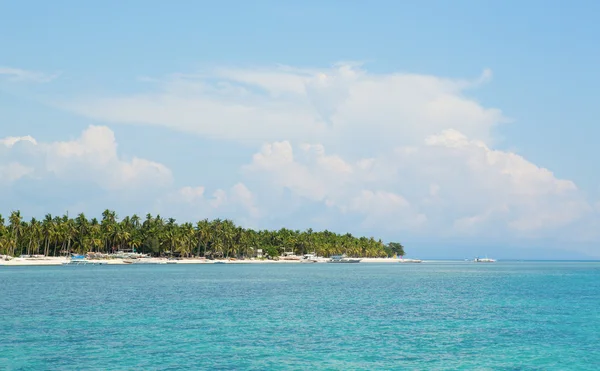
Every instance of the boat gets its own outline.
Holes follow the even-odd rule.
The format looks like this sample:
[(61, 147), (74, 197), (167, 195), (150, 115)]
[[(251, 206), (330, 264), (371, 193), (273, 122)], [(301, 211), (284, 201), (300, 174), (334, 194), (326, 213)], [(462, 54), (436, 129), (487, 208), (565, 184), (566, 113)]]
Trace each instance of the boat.
[(320, 259), (322, 258), (317, 257), (316, 254), (312, 253), (308, 254), (304, 254), (301, 259), (300, 262), (303, 263), (317, 263), (322, 260)]
[(132, 251), (116, 251), (118, 252), (111, 254), (106, 255), (111, 258), (124, 259), (129, 259), (146, 258), (151, 257), (147, 254), (136, 253)]
[[(138, 259), (132, 259), (130, 264), (150, 264), (154, 265), (159, 264), (169, 264), (169, 262), (164, 260), (158, 260), (147, 258), (140, 258)], [(126, 260), (123, 261), (126, 262)]]
[(342, 255), (334, 255), (326, 262), (329, 263), (358, 263), (362, 260), (361, 259), (357, 259), (349, 258), (344, 254)]
[(482, 258), (476, 257), (473, 261), (473, 262), (480, 263), (491, 263), (496, 262), (496, 260), (489, 258)]
[(400, 258), (399, 263), (422, 263), (422, 260), (418, 259), (401, 259)]
[(317, 263), (317, 260), (315, 255), (313, 254), (305, 254), (300, 261), (302, 263)]
[(279, 260), (295, 261), (299, 261), (302, 259), (293, 252), (284, 252), (283, 256), (280, 257)]
[(82, 255), (80, 255), (72, 254), (70, 258), (65, 262), (62, 263), (62, 265), (105, 265), (109, 262), (105, 261), (91, 260), (86, 259), (86, 257)]
[(418, 259), (406, 259), (401, 255), (399, 260), (397, 261), (400, 263), (422, 263), (422, 260)]

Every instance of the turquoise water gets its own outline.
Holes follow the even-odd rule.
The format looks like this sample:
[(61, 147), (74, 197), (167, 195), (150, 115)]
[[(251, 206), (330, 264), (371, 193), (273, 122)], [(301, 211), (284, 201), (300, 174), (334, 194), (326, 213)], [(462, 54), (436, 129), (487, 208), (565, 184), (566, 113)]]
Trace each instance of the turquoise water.
[(536, 262), (499, 262), (493, 265), (457, 262), (415, 264), (207, 265), (29, 267), (0, 267), (0, 369), (13, 370), (321, 370), (600, 370), (600, 263)]

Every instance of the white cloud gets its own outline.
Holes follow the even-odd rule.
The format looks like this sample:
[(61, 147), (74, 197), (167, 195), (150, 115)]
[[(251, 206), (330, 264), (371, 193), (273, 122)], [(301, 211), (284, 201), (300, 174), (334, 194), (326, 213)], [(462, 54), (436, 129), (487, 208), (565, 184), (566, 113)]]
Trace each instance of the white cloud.
[[(255, 219), (268, 217), (281, 209), (290, 215), (307, 204), (322, 206), (311, 218), (331, 220), (338, 216), (354, 216), (368, 228), (392, 231), (409, 230), (442, 238), (455, 235), (480, 236), (548, 237), (558, 235), (563, 228), (577, 223), (595, 213), (582, 193), (572, 181), (560, 178), (515, 153), (495, 149), (493, 129), (506, 120), (499, 109), (484, 106), (466, 94), (492, 80), (492, 71), (487, 69), (478, 77), (468, 80), (404, 73), (374, 74), (354, 64), (339, 64), (332, 67), (315, 69), (285, 67), (249, 69), (223, 68), (191, 74), (174, 74), (163, 79), (153, 79), (159, 89), (127, 95), (87, 96), (56, 103), (61, 107), (97, 120), (116, 123), (163, 126), (207, 138), (241, 142), (261, 149), (243, 169), (243, 183), (209, 192), (203, 187), (184, 187), (157, 201), (161, 208), (194, 218), (201, 216), (248, 215)], [(144, 160), (125, 160), (117, 156), (115, 138), (100, 129), (96, 134), (84, 135), (75, 141), (54, 144), (47, 168), (58, 173), (81, 169), (84, 162), (90, 176), (105, 187), (118, 183), (115, 179), (170, 178), (161, 165)]]
[(255, 195), (242, 183), (237, 183), (228, 190), (218, 189), (213, 192), (210, 196), (207, 196), (205, 187), (201, 186), (185, 186), (169, 193), (163, 198), (157, 200), (156, 204), (156, 208), (162, 212), (173, 213), (173, 215), (182, 215), (189, 219), (193, 219), (197, 220), (206, 218), (229, 217), (236, 217), (236, 219), (241, 220), (246, 224), (255, 222), (261, 216), (259, 208), (257, 204)]
[(47, 170), (59, 176), (67, 176), (74, 173), (92, 179), (103, 187), (109, 189), (138, 188), (144, 186), (168, 186), (172, 181), (172, 175), (170, 170), (165, 166), (159, 163), (135, 157), (128, 161), (119, 158), (117, 151), (117, 144), (112, 130), (104, 126), (91, 126), (77, 139), (72, 141), (52, 143), (46, 147), (47, 160), (46, 165)]
[(17, 137), (8, 137), (1, 139), (0, 138), (0, 143), (6, 147), (11, 148), (16, 144), (20, 142), (28, 142), (34, 145), (37, 145), (37, 141), (32, 137), (28, 135), (27, 136)]
[(68, 102), (62, 102), (61, 106), (89, 117), (109, 122), (159, 125), (212, 138), (240, 141), (254, 145), (272, 141), (316, 142), (352, 150), (352, 141), (361, 138), (361, 148), (371, 150), (401, 144), (420, 143), (424, 137), (449, 128), (458, 130), (473, 138), (490, 141), (490, 128), (505, 120), (498, 109), (484, 108), (475, 101), (464, 96), (464, 92), (488, 80), (491, 73), (488, 69), (475, 81), (442, 79), (434, 76), (394, 73), (390, 74), (372, 74), (355, 66), (346, 64), (322, 69), (296, 69), (285, 67), (270, 69), (219, 69), (194, 75), (173, 75), (162, 81), (162, 91), (125, 96), (76, 98)]
[[(337, 209), (341, 214), (356, 213), (364, 216), (363, 226), (372, 226), (378, 223), (389, 229), (398, 227), (399, 225), (415, 227), (423, 223), (426, 217), (416, 212), (411, 203), (402, 196), (393, 192), (380, 189), (377, 178), (370, 176), (370, 172), (380, 164), (374, 160), (360, 160), (352, 165), (336, 155), (328, 155), (322, 145), (301, 145), (298, 153), (294, 152), (290, 142), (276, 142), (271, 144), (264, 145), (261, 151), (253, 156), (253, 162), (244, 168), (246, 174), (270, 183), (271, 187), (263, 189), (265, 199), (273, 197), (284, 189), (288, 189), (296, 196), (315, 202), (321, 202), (325, 207)], [(277, 202), (275, 207), (283, 207)]]
[(11, 183), (17, 180), (29, 175), (33, 173), (34, 169), (30, 167), (25, 166), (17, 162), (11, 162), (7, 164), (0, 164), (0, 183)]
[(216, 209), (220, 207), (226, 203), (227, 199), (227, 194), (224, 190), (220, 189), (218, 189), (218, 190), (214, 192), (213, 197), (214, 198), (209, 201), (209, 203), (212, 207)]
[(256, 204), (256, 196), (242, 183), (237, 183), (231, 188), (230, 195), (231, 202), (242, 205), (250, 217), (257, 218), (261, 215), (258, 207)]
[(188, 203), (192, 203), (200, 199), (201, 201), (204, 197), (205, 188), (201, 186), (197, 187), (186, 186), (180, 189), (176, 197), (181, 201)]
[(263, 146), (262, 150), (253, 157), (252, 163), (245, 168), (247, 173), (270, 183), (271, 189), (262, 190), (270, 196), (285, 189), (302, 198), (323, 203), (327, 207), (337, 207), (341, 213), (357, 213), (363, 216), (364, 224), (388, 230), (408, 229), (444, 235), (481, 235), (502, 230), (521, 236), (532, 236), (571, 224), (593, 210), (573, 182), (556, 178), (549, 170), (538, 167), (517, 154), (491, 149), (481, 141), (469, 139), (457, 131), (450, 130), (428, 137), (420, 146), (400, 147), (376, 158), (360, 159), (351, 163), (337, 156), (327, 155), (322, 145), (301, 145), (299, 153), (295, 153), (290, 142), (277, 142)]
[(376, 228), (390, 230), (411, 229), (416, 231), (420, 227), (427, 221), (427, 216), (415, 211), (410, 202), (400, 195), (392, 192), (382, 191), (361, 190), (358, 195), (352, 198), (347, 206), (340, 207), (344, 211), (356, 212), (364, 215), (363, 226), (371, 228)]
[(27, 149), (29, 156), (28, 160), (33, 162), (32, 166), (28, 166), (14, 163), (2, 166), (2, 174), (12, 180), (16, 180), (26, 175), (34, 174), (42, 179), (50, 173), (60, 178), (75, 179), (94, 183), (108, 190), (131, 189), (146, 187), (159, 187), (171, 184), (172, 176), (170, 169), (159, 163), (134, 157), (130, 160), (121, 159), (117, 152), (117, 144), (113, 133), (109, 128), (102, 126), (90, 126), (76, 139), (71, 141), (44, 143), (40, 143), (31, 136), (17, 137), (11, 137), (0, 139), (0, 143), (4, 144), (8, 151), (4, 151), (5, 160), (0, 159), (1, 163), (7, 161), (11, 151), (20, 143), (26, 143), (30, 145)]
[(539, 167), (514, 153), (489, 149), (482, 141), (473, 141), (455, 130), (447, 130), (437, 135), (431, 136), (425, 140), (429, 147), (439, 147), (448, 154), (450, 159), (458, 157), (467, 168), (475, 173), (488, 174), (488, 181), (507, 183), (507, 187), (514, 194), (518, 196), (534, 196), (542, 194), (561, 194), (571, 191), (576, 191), (577, 187), (572, 181), (555, 178), (553, 173), (546, 169)]
[(54, 74), (47, 74), (40, 72), (8, 67), (0, 66), (0, 77), (3, 76), (12, 81), (20, 81), (29, 82), (46, 83), (52, 81), (60, 75), (58, 73)]
[(247, 172), (258, 172), (266, 174), (276, 186), (290, 189), (296, 194), (314, 201), (325, 201), (331, 198), (337, 198), (335, 192), (346, 179), (351, 179), (352, 167), (337, 156), (330, 156), (325, 154), (323, 146), (319, 145), (301, 145), (299, 156), (295, 156), (292, 145), (287, 141), (268, 144), (263, 146), (261, 152), (254, 155), (252, 163), (243, 169)]

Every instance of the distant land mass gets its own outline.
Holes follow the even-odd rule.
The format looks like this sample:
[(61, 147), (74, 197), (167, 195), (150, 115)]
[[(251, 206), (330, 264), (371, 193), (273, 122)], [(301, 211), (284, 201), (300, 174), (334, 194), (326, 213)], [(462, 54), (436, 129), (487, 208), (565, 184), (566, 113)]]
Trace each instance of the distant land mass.
[(0, 214), (0, 254), (11, 256), (30, 255), (60, 256), (74, 253), (81, 254), (90, 252), (111, 253), (118, 251), (133, 251), (154, 256), (202, 257), (223, 258), (256, 257), (259, 251), (262, 256), (274, 258), (286, 253), (298, 254), (313, 253), (322, 256), (344, 254), (354, 257), (387, 257), (405, 254), (403, 245), (398, 242), (385, 243), (380, 239), (372, 237), (356, 237), (351, 234), (338, 234), (327, 230), (323, 231), (282, 229), (276, 230), (254, 230), (236, 226), (234, 221), (217, 219), (211, 221), (204, 219), (194, 224), (187, 222), (178, 224), (175, 219), (147, 214), (144, 219), (136, 215), (127, 216), (119, 220), (116, 213), (105, 209), (100, 220), (96, 218), (89, 219), (82, 213), (71, 219), (68, 215), (54, 216), (48, 214), (41, 220), (33, 218), (29, 221), (24, 221), (20, 211), (12, 211), (6, 220)]

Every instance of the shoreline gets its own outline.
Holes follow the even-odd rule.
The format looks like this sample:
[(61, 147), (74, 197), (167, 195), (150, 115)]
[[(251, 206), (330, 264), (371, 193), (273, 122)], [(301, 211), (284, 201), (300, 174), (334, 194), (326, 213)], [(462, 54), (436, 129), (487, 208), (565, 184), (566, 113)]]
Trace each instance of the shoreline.
[[(314, 263), (304, 263), (298, 260), (266, 260), (257, 259), (235, 260), (222, 259), (220, 260), (213, 260), (193, 258), (186, 258), (178, 260), (171, 260), (164, 258), (143, 258), (143, 260), (133, 259), (133, 263), (127, 263), (132, 259), (117, 259), (102, 259), (86, 260), (87, 264), (100, 263), (100, 265), (141, 265), (184, 264), (304, 264), (319, 264), (326, 263), (325, 261)], [(0, 260), (0, 266), (61, 266), (70, 261), (70, 259), (63, 257), (46, 257), (44, 258), (14, 258), (10, 260)], [(387, 258), (361, 258), (360, 263), (399, 263), (401, 259)]]
[[(323, 261), (313, 263), (302, 263), (301, 261), (287, 260), (262, 260), (258, 259), (236, 260), (229, 260), (225, 259), (217, 260), (212, 260), (192, 258), (177, 260), (171, 260), (164, 258), (144, 258), (142, 262), (126, 263), (126, 259), (114, 258), (116, 259), (101, 259), (87, 260), (88, 265), (117, 265), (121, 266), (136, 265), (160, 265), (185, 264), (189, 265), (202, 264), (300, 264), (304, 265), (309, 264), (322, 264), (327, 262)], [(46, 258), (14, 258), (10, 260), (0, 260), (0, 267), (61, 266), (71, 260), (64, 257), (48, 257)], [(600, 260), (502, 260), (503, 262), (514, 263), (535, 262), (558, 263), (600, 263)], [(376, 263), (395, 264), (400, 264), (400, 259), (388, 258), (359, 258), (362, 260), (357, 264), (371, 264)], [(421, 262), (426, 264), (430, 263), (439, 264), (474, 263), (471, 261), (467, 261), (455, 259), (428, 259)], [(406, 262), (400, 265), (415, 265), (412, 263)], [(478, 263), (478, 265), (488, 265), (491, 263)]]

